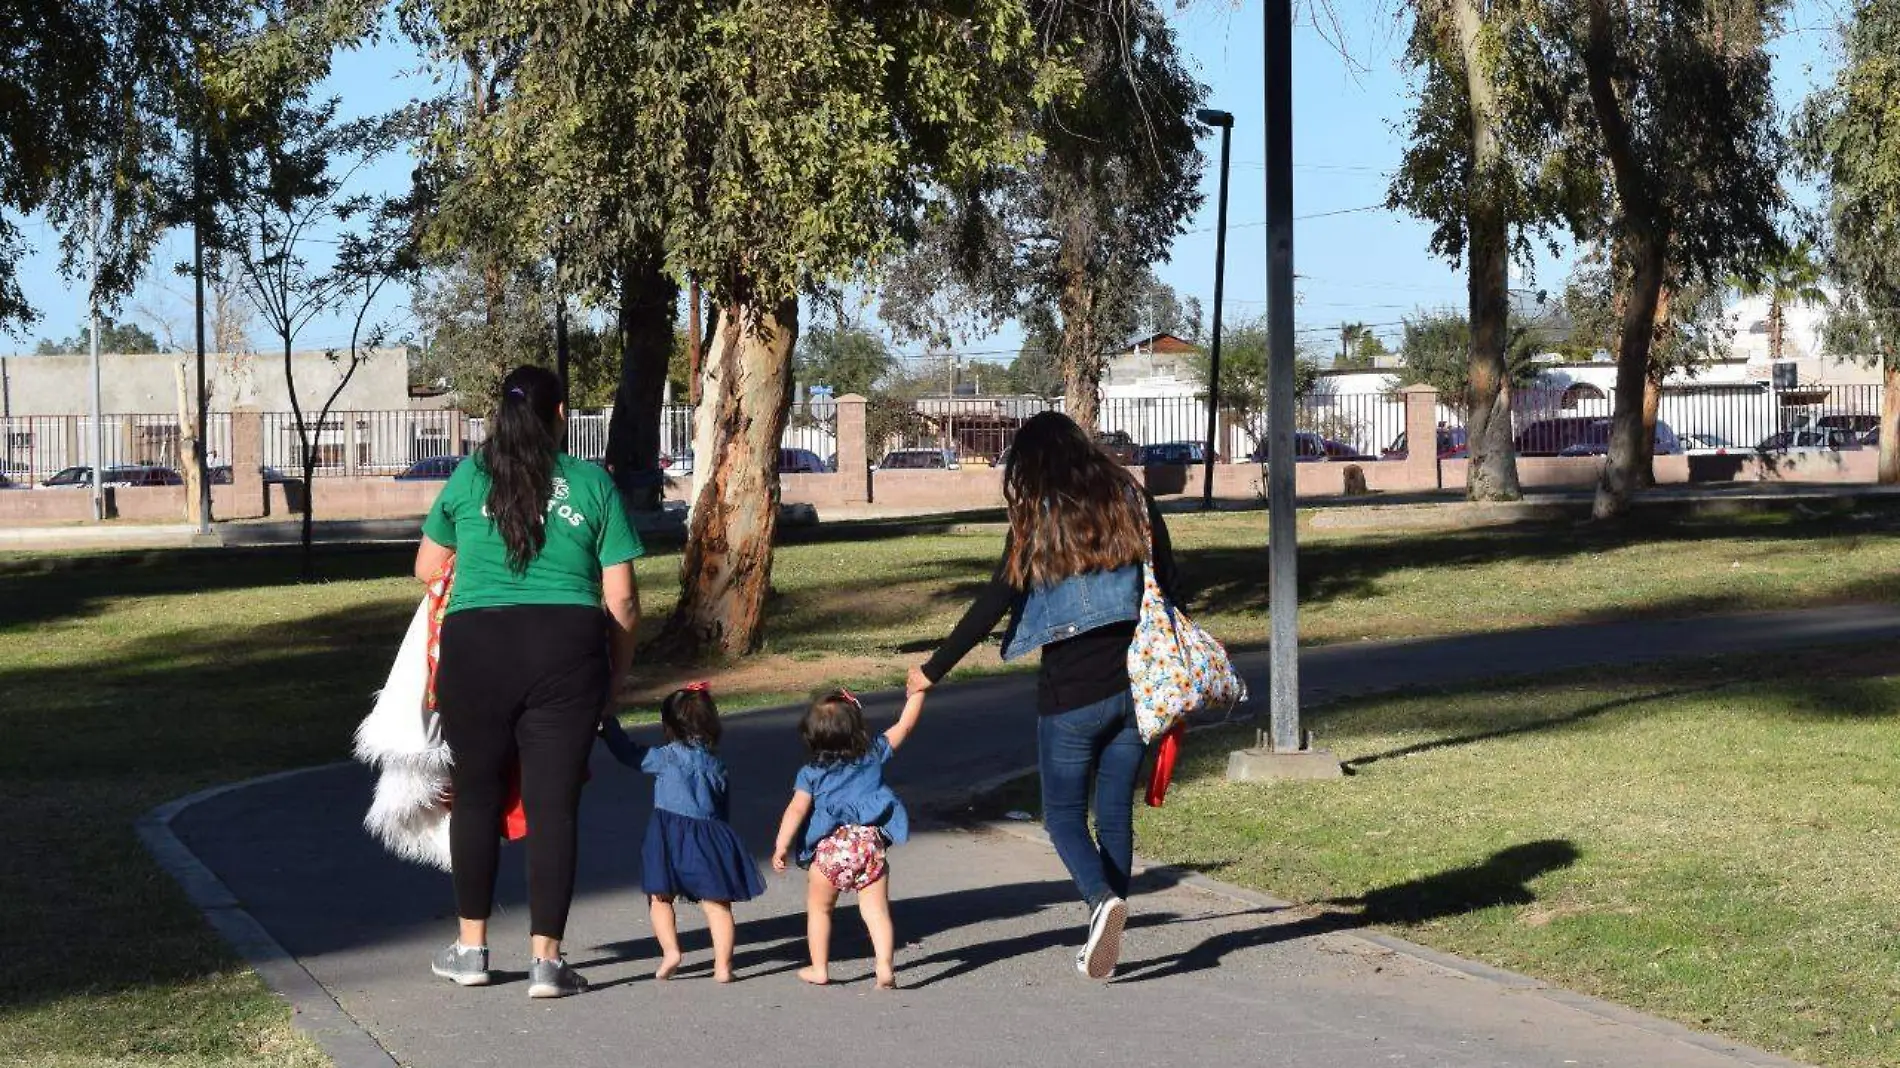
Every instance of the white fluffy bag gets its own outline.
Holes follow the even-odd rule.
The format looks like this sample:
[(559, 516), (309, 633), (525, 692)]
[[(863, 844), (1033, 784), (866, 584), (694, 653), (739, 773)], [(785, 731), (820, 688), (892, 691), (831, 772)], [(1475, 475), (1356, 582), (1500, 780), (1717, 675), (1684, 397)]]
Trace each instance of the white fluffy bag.
[(380, 771), (372, 801), (363, 826), (395, 856), (450, 871), (449, 824), (450, 751), (441, 734), (438, 714), (428, 707), (430, 622), (439, 602), (434, 586), (411, 620), (384, 688), (378, 694), (374, 708), (356, 729), (354, 758)]

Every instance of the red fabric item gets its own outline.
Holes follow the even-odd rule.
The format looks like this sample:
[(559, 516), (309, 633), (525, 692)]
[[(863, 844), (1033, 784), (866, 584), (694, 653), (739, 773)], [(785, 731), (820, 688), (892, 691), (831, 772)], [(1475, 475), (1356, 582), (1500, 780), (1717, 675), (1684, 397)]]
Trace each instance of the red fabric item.
[(1146, 803), (1151, 807), (1162, 807), (1171, 781), (1185, 731), (1186, 723), (1177, 724), (1160, 738), (1157, 744), (1156, 752), (1146, 795)]
[(524, 839), (528, 832), (525, 808), (521, 797), (520, 766), (518, 761), (511, 770), (508, 788), (504, 796), (504, 806), (502, 828), (502, 836), (509, 841), (518, 841)]

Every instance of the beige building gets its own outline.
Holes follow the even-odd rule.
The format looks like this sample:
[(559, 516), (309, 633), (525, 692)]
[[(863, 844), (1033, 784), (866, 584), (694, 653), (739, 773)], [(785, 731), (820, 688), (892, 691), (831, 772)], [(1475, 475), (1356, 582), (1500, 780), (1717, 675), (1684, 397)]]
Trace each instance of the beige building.
[[(0, 356), (0, 417), (75, 416), (90, 413), (91, 361), (87, 355)], [(108, 414), (176, 415), (178, 408), (178, 368), (184, 367), (188, 386), (195, 381), (195, 357), (190, 354), (101, 354), (102, 411)], [(206, 371), (212, 413), (248, 407), (267, 412), (288, 412), (292, 408), (281, 355), (209, 354)], [(334, 409), (361, 412), (409, 409), (407, 353), (399, 348), (372, 349), (356, 368)], [(349, 368), (347, 353), (337, 360), (322, 351), (305, 351), (292, 355), (299, 401), (309, 410), (321, 406)]]

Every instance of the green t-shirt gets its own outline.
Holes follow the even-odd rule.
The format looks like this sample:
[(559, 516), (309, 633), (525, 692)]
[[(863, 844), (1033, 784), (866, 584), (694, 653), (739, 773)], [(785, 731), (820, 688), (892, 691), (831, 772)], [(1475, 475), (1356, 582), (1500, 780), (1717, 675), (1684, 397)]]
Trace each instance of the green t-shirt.
[(492, 482), (477, 455), (456, 466), (424, 522), (423, 533), (438, 544), (456, 550), (455, 578), (447, 611), (521, 605), (601, 605), (601, 570), (643, 555), (643, 545), (629, 523), (617, 488), (603, 469), (564, 453), (558, 456), (546, 518), (544, 547), (521, 574), (510, 568), (506, 544), (485, 509)]

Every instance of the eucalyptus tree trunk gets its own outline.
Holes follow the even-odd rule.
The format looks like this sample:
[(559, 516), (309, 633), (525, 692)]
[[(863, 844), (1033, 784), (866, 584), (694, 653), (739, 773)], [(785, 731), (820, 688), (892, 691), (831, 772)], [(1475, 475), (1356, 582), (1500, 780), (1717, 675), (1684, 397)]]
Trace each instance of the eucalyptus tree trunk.
[(780, 497), (779, 448), (789, 414), (792, 385), (791, 358), (798, 331), (798, 302), (790, 299), (768, 308), (729, 300), (717, 306), (714, 338), (701, 367), (701, 401), (695, 413), (695, 492), (682, 564), (680, 601), (660, 641), (667, 651), (690, 656), (746, 654), (757, 650), (762, 636)]
[(1646, 376), (1642, 401), (1642, 432), (1637, 443), (1638, 455), (1636, 466), (1639, 489), (1655, 487), (1654, 460), (1654, 450), (1662, 393), (1661, 380), (1656, 374)]
[(1880, 419), (1878, 453), (1878, 481), (1882, 484), (1900, 484), (1900, 360), (1891, 352), (1882, 356), (1883, 378), (1882, 409)]
[(1609, 452), (1592, 509), (1595, 519), (1615, 518), (1627, 512), (1635, 493), (1645, 485), (1649, 455), (1653, 448), (1653, 430), (1645, 425), (1650, 355), (1665, 272), (1665, 242), (1644, 232), (1632, 238), (1633, 276), (1621, 326), (1615, 396)]
[(1497, 186), (1504, 156), (1496, 127), (1498, 97), (1481, 45), (1483, 23), (1475, 0), (1450, 0), (1466, 78), (1473, 151), (1471, 172), (1467, 177), (1468, 295), (1471, 344), (1465, 402), (1468, 438), (1467, 497), (1475, 501), (1507, 501), (1521, 498), (1506, 356), (1508, 341), (1508, 223)]
[(606, 458), (625, 500), (631, 507), (651, 511), (661, 507), (663, 484), (659, 463), (661, 422), (665, 386), (674, 338), (679, 285), (665, 270), (662, 257), (656, 246), (629, 250), (622, 258), (619, 274), (618, 332), (621, 349), (621, 373), (608, 430)]
[(1059, 300), (1062, 323), (1058, 357), (1064, 384), (1065, 413), (1087, 432), (1099, 431), (1099, 394), (1103, 363), (1101, 343), (1095, 331), (1098, 289), (1079, 253), (1072, 253), (1066, 246), (1062, 254), (1063, 284)]
[(1608, 0), (1586, 0), (1587, 40), (1583, 53), (1585, 76), (1593, 113), (1603, 139), (1626, 230), (1624, 249), (1631, 265), (1630, 284), (1620, 326), (1616, 388), (1609, 451), (1593, 505), (1593, 517), (1603, 519), (1625, 515), (1641, 482), (1654, 439), (1646, 440), (1643, 413), (1656, 322), (1666, 276), (1670, 227), (1654, 193), (1654, 182), (1636, 152), (1627, 114), (1615, 88), (1616, 38)]

